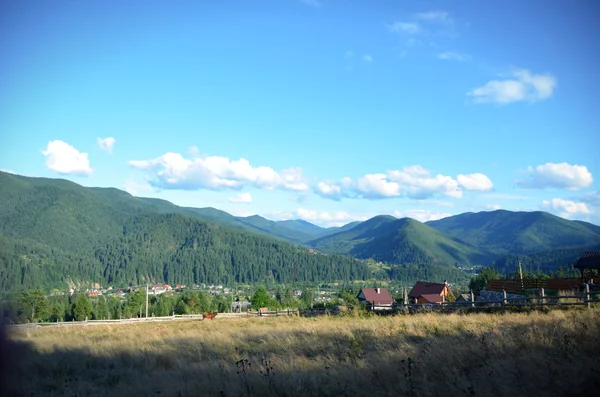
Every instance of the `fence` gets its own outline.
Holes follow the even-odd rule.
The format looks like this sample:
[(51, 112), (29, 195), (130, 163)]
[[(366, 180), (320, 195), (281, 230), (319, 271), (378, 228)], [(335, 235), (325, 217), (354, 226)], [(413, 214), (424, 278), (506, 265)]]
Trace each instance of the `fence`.
[(487, 287), (488, 290), (501, 292), (505, 291), (509, 293), (520, 293), (524, 290), (529, 289), (538, 289), (542, 288), (550, 290), (570, 290), (578, 288), (582, 285), (582, 280), (578, 278), (572, 278), (568, 279), (534, 279), (514, 280), (516, 279), (508, 280), (488, 280)]
[[(161, 317), (149, 317), (120, 319), (102, 320), (68, 321), (63, 321), (21, 324), (7, 324), (8, 327), (15, 328), (59, 327), (70, 326), (88, 326), (114, 324), (124, 324), (171, 321), (186, 320), (204, 320), (203, 314), (192, 314), (190, 315), (176, 315)], [(261, 317), (264, 316), (287, 316), (298, 315), (298, 309), (287, 309), (283, 310), (263, 312), (254, 312), (250, 311), (239, 313), (218, 313), (215, 318)]]

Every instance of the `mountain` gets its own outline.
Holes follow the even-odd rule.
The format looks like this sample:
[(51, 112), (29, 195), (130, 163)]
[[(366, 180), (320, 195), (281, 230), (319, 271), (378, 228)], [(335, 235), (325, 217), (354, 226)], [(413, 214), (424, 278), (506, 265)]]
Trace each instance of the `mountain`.
[(280, 225), (284, 226), (290, 230), (291, 230), (308, 235), (312, 237), (315, 237), (320, 234), (327, 230), (327, 229), (318, 226), (306, 221), (298, 219), (292, 220), (286, 220), (276, 222)]
[(589, 223), (564, 219), (545, 212), (514, 212), (502, 210), (488, 212), (466, 213), (434, 221), (427, 222), (426, 224), (437, 230), (453, 236), (484, 250), (499, 254), (527, 254), (536, 252), (568, 247), (577, 247), (596, 244), (600, 244), (600, 227)]
[[(29, 287), (64, 287), (69, 283), (83, 283), (96, 282), (121, 286), (151, 282), (184, 283), (243, 282), (247, 283), (266, 282), (315, 281), (364, 279), (370, 277), (370, 271), (363, 262), (347, 256), (312, 254), (306, 249), (278, 240), (230, 227), (226, 222), (240, 222), (243, 227), (256, 228), (224, 212), (212, 209), (194, 209), (178, 207), (165, 201), (152, 199), (139, 199), (117, 189), (87, 188), (65, 180), (23, 177), (0, 172), (0, 291)], [(200, 216), (218, 218), (221, 223), (201, 221)]]
[(491, 255), (453, 237), (447, 235), (411, 218), (398, 219), (391, 216), (376, 216), (349, 229), (314, 240), (308, 243), (320, 251), (349, 254), (358, 258), (369, 258), (379, 261), (396, 264), (413, 263), (425, 264), (432, 263), (449, 265), (460, 264), (486, 264), (491, 263)]

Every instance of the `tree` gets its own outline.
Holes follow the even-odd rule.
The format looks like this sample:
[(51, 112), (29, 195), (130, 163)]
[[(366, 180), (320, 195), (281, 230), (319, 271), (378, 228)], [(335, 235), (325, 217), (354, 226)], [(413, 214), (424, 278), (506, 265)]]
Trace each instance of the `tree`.
[(181, 315), (188, 314), (190, 313), (190, 309), (187, 304), (182, 300), (184, 299), (179, 299), (176, 304), (174, 308), (175, 315), (176, 314)]
[(75, 304), (73, 311), (74, 316), (76, 321), (82, 321), (87, 319), (90, 315), (92, 311), (92, 306), (86, 295), (81, 295), (78, 299)]
[(491, 268), (483, 267), (481, 273), (472, 278), (469, 284), (469, 288), (475, 292), (479, 292), (484, 289), (487, 288), (487, 284), (488, 280), (495, 280), (500, 279), (500, 274), (495, 268)]
[(256, 310), (261, 308), (262, 307), (266, 307), (268, 302), (270, 298), (269, 294), (264, 286), (259, 286), (252, 298), (251, 301), (251, 307)]
[(109, 317), (109, 312), (108, 307), (106, 303), (106, 299), (102, 296), (98, 296), (98, 299), (93, 309), (92, 314), (93, 319), (108, 319)]
[(49, 316), (50, 314), (50, 305), (42, 290), (23, 290), (18, 299), (18, 308), (19, 314), (26, 318), (29, 321), (36, 322)]

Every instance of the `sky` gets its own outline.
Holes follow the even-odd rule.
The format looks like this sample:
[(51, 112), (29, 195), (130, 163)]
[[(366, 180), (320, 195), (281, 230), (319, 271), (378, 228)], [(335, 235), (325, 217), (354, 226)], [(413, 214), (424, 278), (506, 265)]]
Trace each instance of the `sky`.
[(162, 1), (0, 1), (0, 169), (20, 175), (67, 179), (85, 186), (116, 187), (137, 196), (162, 198), (187, 207), (214, 207), (242, 217), (257, 214), (273, 220), (302, 219), (323, 226), (334, 226), (385, 214), (427, 221), (461, 213), (496, 210), (545, 211), (570, 219), (600, 223), (600, 113), (596, 94), (600, 91), (597, 54), (600, 47), (600, 3), (591, 0), (385, 1), (332, 0)]

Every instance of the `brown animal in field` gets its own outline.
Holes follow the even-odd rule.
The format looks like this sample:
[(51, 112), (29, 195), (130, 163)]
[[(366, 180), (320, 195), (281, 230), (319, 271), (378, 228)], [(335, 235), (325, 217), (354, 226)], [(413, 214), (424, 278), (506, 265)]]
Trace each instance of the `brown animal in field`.
[(216, 312), (212, 313), (204, 313), (203, 315), (203, 319), (212, 319), (210, 320), (214, 319), (217, 314)]

